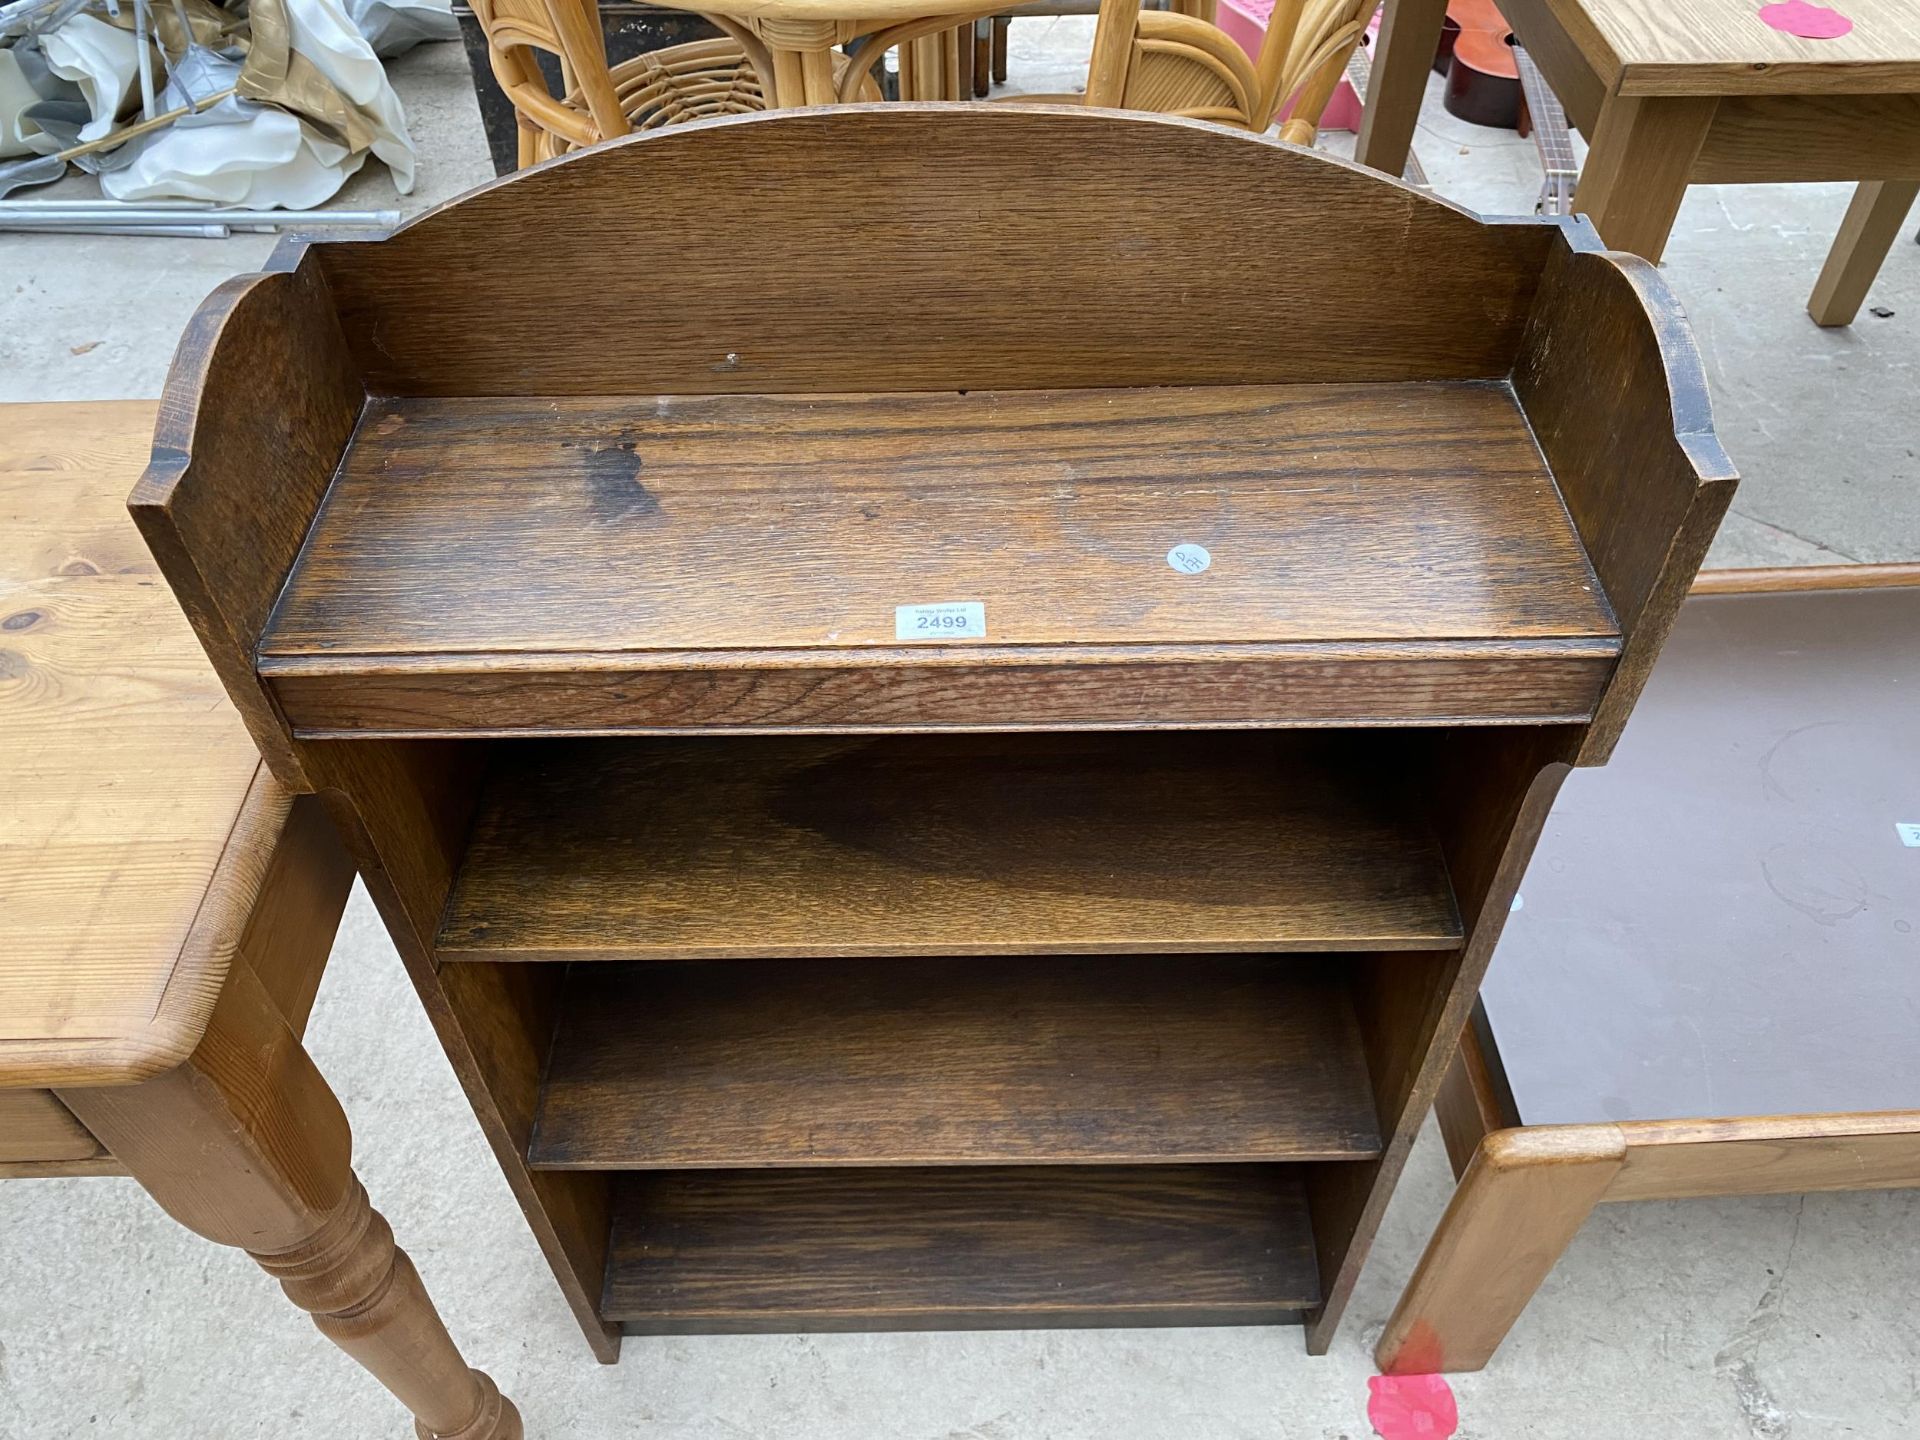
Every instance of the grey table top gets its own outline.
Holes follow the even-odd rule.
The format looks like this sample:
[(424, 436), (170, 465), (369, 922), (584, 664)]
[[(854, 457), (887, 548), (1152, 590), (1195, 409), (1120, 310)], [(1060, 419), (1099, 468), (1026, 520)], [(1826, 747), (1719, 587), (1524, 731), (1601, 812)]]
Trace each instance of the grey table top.
[(1920, 587), (1696, 597), (1688, 602), (1611, 764), (1569, 776), (1535, 855), (1482, 992), (1487, 1018), (1522, 1120), (1534, 1124), (1920, 1108)]

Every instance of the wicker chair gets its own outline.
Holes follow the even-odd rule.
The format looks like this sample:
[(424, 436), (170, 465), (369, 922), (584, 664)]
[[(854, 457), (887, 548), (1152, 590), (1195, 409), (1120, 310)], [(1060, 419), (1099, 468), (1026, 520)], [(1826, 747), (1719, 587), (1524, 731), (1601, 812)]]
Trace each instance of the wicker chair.
[[(609, 67), (595, 0), (473, 0), (473, 10), (487, 38), (490, 62), (498, 82), (514, 107), (519, 124), (518, 162), (521, 167), (611, 138), (686, 120), (763, 110), (773, 89), (771, 60), (765, 46), (744, 26), (723, 16), (705, 17), (728, 33), (720, 37), (666, 47)], [(555, 97), (537, 61), (539, 51), (558, 57), (565, 94)], [(846, 86), (858, 98), (879, 100), (881, 94), (870, 78)], [(837, 57), (838, 74), (845, 79), (846, 57)]]
[(1141, 10), (1139, 0), (1101, 0), (1084, 103), (1091, 105), (1177, 114), (1264, 132), (1286, 100), (1293, 99), (1292, 112), (1281, 128), (1281, 139), (1311, 146), (1317, 134), (1318, 123), (1379, 0), (1276, 0), (1257, 60), (1250, 60), (1231, 36), (1199, 16), (1200, 4), (1182, 6), (1189, 12)]

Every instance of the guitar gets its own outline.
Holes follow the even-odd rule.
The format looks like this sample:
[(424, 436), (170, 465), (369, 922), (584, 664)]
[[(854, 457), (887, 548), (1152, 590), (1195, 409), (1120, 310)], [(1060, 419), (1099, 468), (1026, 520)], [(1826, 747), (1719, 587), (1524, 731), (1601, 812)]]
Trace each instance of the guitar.
[(1526, 50), (1516, 44), (1512, 48), (1518, 67), (1526, 112), (1545, 174), (1535, 211), (1542, 215), (1570, 215), (1578, 168), (1571, 142), (1568, 121), (1563, 107)]
[(1448, 112), (1470, 123), (1497, 128), (1518, 129), (1521, 121), (1522, 91), (1511, 30), (1494, 0), (1449, 0), (1441, 41), (1433, 68), (1447, 78), (1443, 101)]

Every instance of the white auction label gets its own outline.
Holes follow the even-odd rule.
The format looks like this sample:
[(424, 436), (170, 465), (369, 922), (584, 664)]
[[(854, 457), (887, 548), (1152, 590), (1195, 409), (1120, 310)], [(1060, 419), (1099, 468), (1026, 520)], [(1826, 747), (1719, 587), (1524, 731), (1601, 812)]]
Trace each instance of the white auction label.
[(963, 638), (984, 638), (986, 634), (985, 608), (983, 602), (952, 602), (939, 604), (901, 605), (896, 607), (896, 640), (933, 640)]
[(1166, 560), (1170, 567), (1185, 574), (1200, 574), (1211, 566), (1211, 553), (1203, 546), (1192, 543), (1183, 543), (1175, 546), (1167, 552)]
[(1896, 830), (1903, 844), (1908, 847), (1920, 848), (1920, 823), (1914, 822), (1896, 822)]

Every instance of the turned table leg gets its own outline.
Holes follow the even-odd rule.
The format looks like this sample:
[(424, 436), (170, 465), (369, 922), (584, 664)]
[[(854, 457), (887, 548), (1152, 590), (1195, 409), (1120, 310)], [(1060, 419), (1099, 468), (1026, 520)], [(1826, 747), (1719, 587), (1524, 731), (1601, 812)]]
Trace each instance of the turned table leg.
[(1426, 81), (1437, 51), (1446, 10), (1446, 0), (1387, 0), (1371, 67), (1361, 131), (1356, 143), (1355, 161), (1398, 178), (1404, 174), (1426, 89)]
[(201, 1044), (184, 1064), (133, 1086), (60, 1091), (61, 1098), (170, 1215), (210, 1241), (247, 1250), (327, 1336), (379, 1379), (415, 1415), (417, 1435), (441, 1440), (521, 1440), (521, 1417), (486, 1375), (466, 1366), (406, 1254), (350, 1169), (351, 1135), (337, 1099), (251, 969), (236, 958)]
[(1574, 211), (1588, 216), (1608, 249), (1632, 253), (1658, 264), (1719, 103), (1715, 96), (1630, 96), (1613, 93), (1604, 101), (1574, 198)]
[(1859, 185), (1807, 307), (1816, 324), (1832, 327), (1852, 324), (1892, 245), (1901, 232), (1920, 188), (1920, 181), (1869, 181)]
[(1623, 1160), (1626, 1142), (1611, 1125), (1503, 1130), (1487, 1136), (1475, 1153), (1376, 1348), (1376, 1362), (1382, 1373), (1399, 1374), (1470, 1371), (1483, 1368), (1534, 1293), (1608, 1189)]

